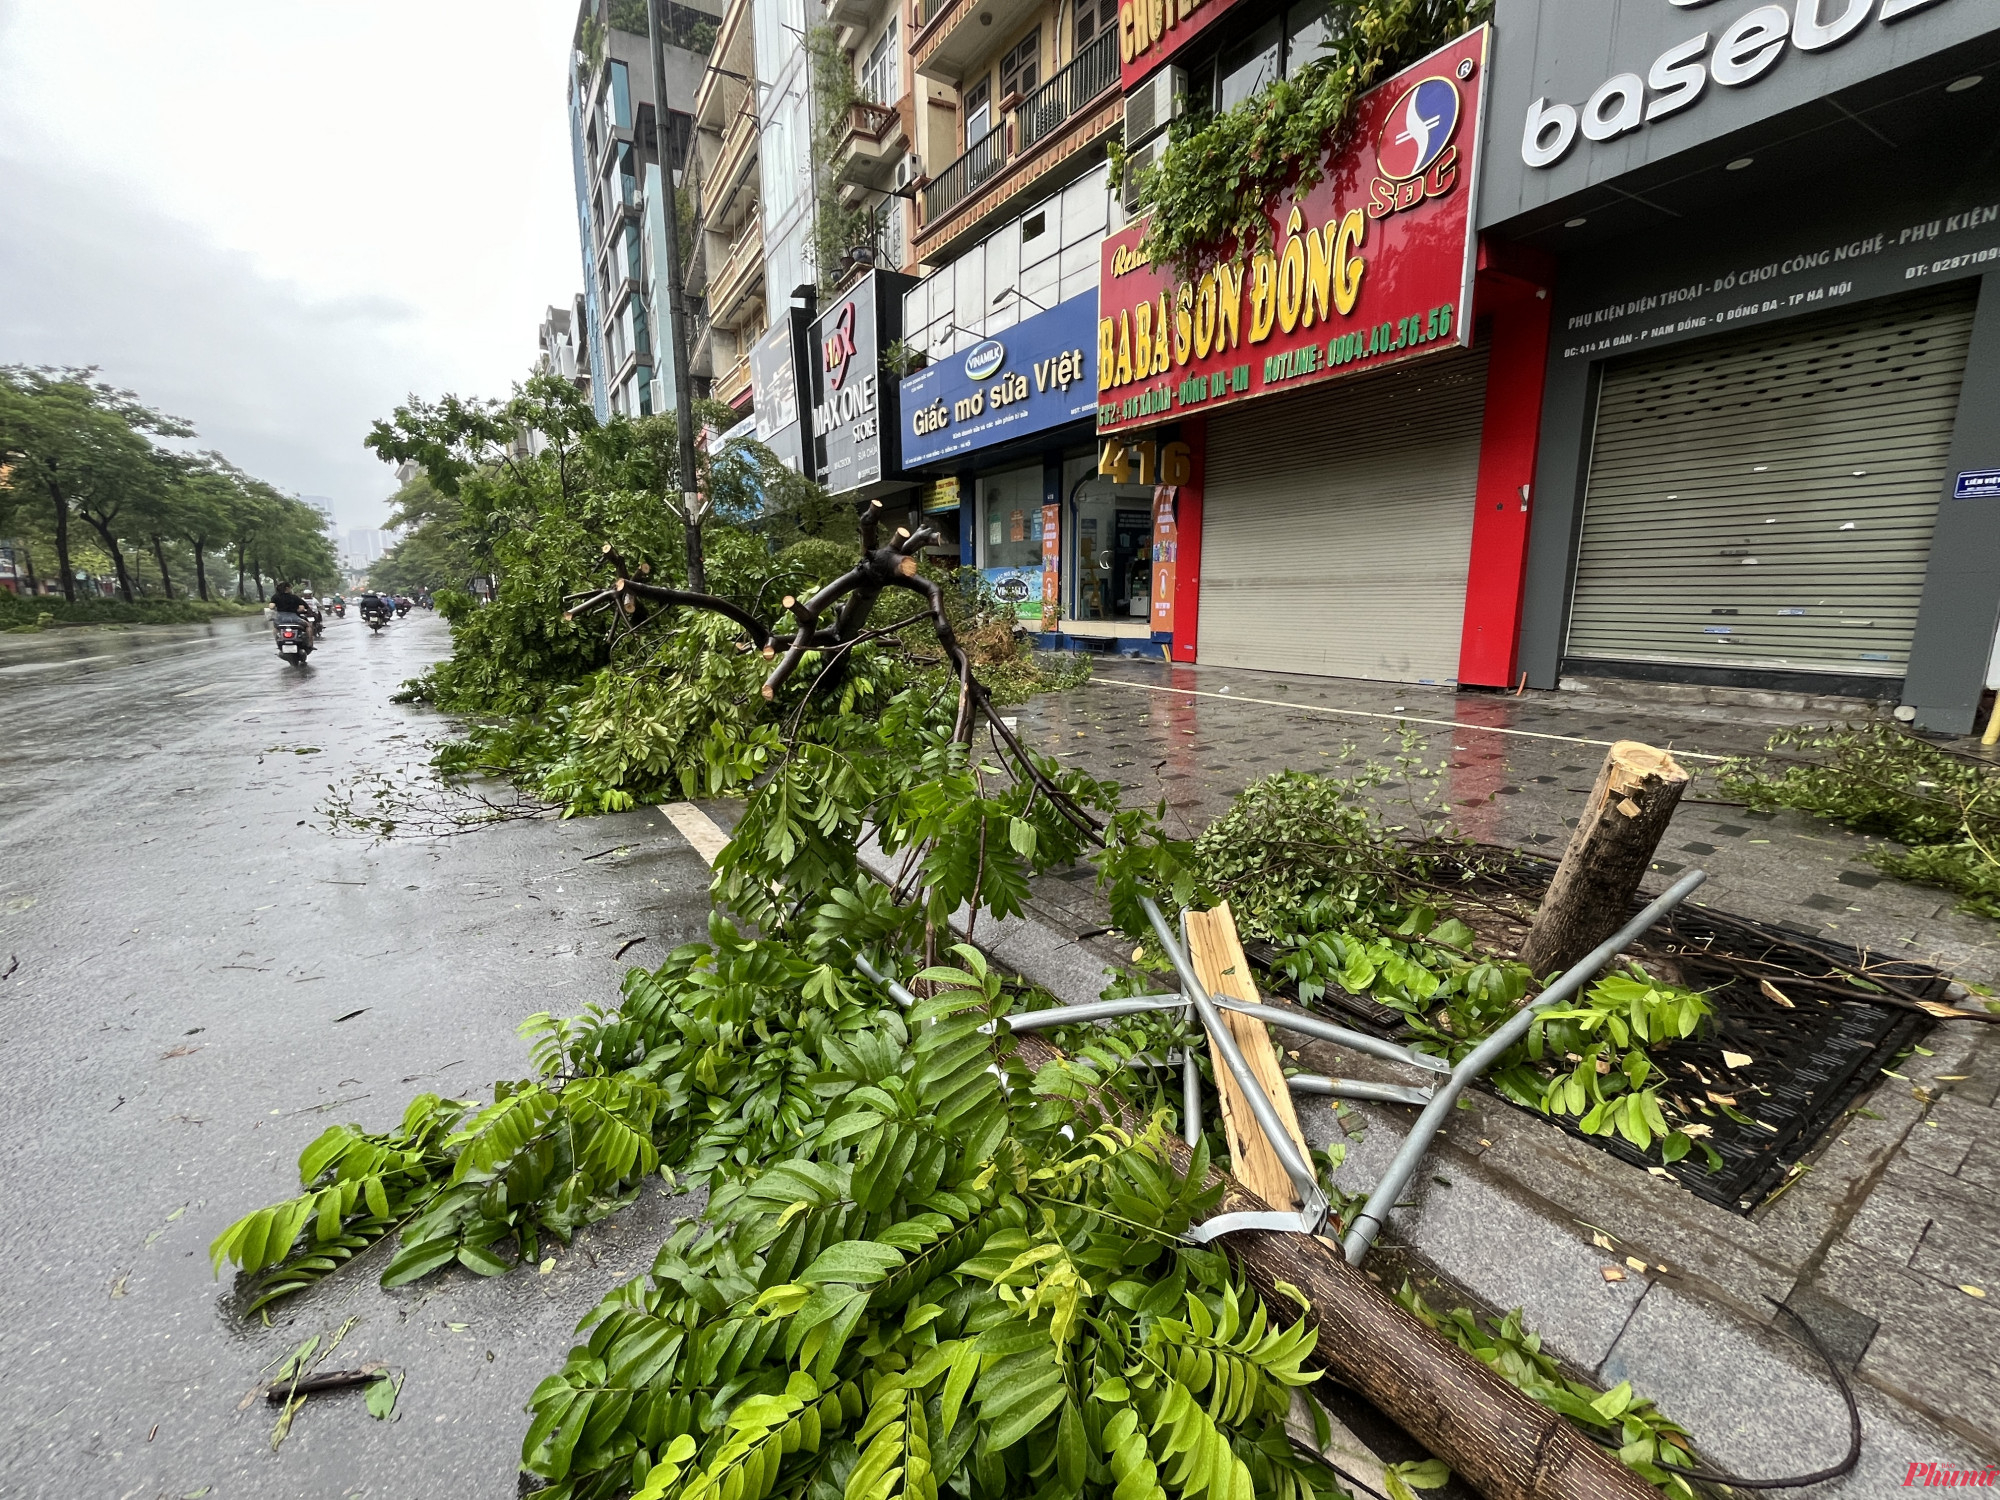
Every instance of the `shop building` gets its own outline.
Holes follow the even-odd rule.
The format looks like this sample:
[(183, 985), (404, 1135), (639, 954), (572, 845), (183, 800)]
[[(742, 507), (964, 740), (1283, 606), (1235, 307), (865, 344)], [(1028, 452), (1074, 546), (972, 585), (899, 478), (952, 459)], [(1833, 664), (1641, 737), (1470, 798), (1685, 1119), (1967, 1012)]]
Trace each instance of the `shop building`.
[(1554, 304), (1523, 578), (1517, 666), (1536, 687), (1586, 675), (1876, 697), (1926, 730), (1970, 729), (2000, 620), (2000, 234), (2000, 12), (1979, 0), (1797, 0), (1784, 4), (1499, 0), (1479, 222), (1489, 255), (1535, 256), (1553, 267)]
[[(1267, 246), (1187, 270), (1146, 261), (1144, 220), (1108, 237), (1100, 256), (1099, 459), (1152, 485), (1177, 542), (1160, 591), (1172, 598), (1172, 658), (1271, 670), (1432, 683), (1508, 684), (1549, 301), (1545, 265), (1532, 253), (1498, 256), (1481, 248), (1473, 229), (1490, 37), (1483, 27), (1430, 54), (1364, 96), (1328, 147), (1324, 176), (1271, 202)], [(1185, 103), (1228, 108), (1310, 62), (1327, 34), (1323, 8), (1211, 5), (1157, 29), (1139, 3), (1124, 47), (1128, 149), (1142, 166), (1157, 158), (1170, 116)]]
[(898, 381), (887, 361), (890, 350), (901, 342), (904, 293), (913, 285), (913, 278), (888, 271), (868, 270), (849, 279), (810, 325), (807, 347), (813, 353), (808, 374), (811, 404), (799, 427), (810, 452), (813, 474), (834, 495), (855, 502), (878, 500), (891, 511), (911, 508), (915, 481), (903, 472), (898, 436)]
[(906, 348), (927, 364), (901, 381), (903, 465), (924, 482), (922, 506), (941, 531), (956, 538), (961, 565), (978, 568), (1044, 643), (1157, 655), (1171, 636), (1157, 614), (1156, 555), (1171, 554), (1172, 534), (1156, 535), (1153, 483), (1132, 473), (1101, 472), (1098, 442), (1098, 251), (1117, 214), (1108, 166), (1103, 164), (1007, 220), (905, 294)]

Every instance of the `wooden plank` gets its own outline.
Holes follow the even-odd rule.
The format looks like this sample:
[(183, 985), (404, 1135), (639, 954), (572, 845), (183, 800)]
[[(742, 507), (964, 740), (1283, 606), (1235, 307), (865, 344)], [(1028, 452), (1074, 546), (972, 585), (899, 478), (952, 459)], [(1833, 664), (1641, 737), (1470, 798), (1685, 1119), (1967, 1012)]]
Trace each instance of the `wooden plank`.
[[(1211, 1039), (1211, 1058), (1219, 1092), (1234, 1176), (1273, 1207), (1296, 1209), (1300, 1198), (1285, 1168), (1258, 1125), (1248, 1103)], [(1258, 1003), (1260, 999), (1227, 902), (1212, 911), (1187, 913), (1190, 956), (1198, 977), (1211, 995)], [(1222, 1018), (1302, 1156), (1310, 1158), (1267, 1027), (1255, 1018), (1223, 1010)]]

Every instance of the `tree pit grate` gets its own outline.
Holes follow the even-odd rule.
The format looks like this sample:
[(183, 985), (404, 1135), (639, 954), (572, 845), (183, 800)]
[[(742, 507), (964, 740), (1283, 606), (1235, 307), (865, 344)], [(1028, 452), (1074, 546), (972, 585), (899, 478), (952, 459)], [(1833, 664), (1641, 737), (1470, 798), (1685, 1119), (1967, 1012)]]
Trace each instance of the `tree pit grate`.
[[(1637, 1168), (1662, 1170), (1698, 1197), (1745, 1217), (1796, 1178), (1799, 1165), (1908, 1048), (1922, 1041), (1936, 1021), (1906, 1001), (1945, 1003), (1951, 977), (1927, 965), (1855, 950), (1811, 933), (1687, 905), (1663, 921), (1628, 954), (1655, 975), (1705, 992), (1715, 1013), (1696, 1036), (1651, 1049), (1663, 1107), (1671, 1124), (1707, 1126), (1703, 1140), (1723, 1162), (1713, 1170), (1699, 1146), (1677, 1163), (1663, 1164), (1657, 1149), (1645, 1152), (1618, 1136), (1591, 1135), (1560, 1114), (1543, 1117), (1573, 1137)], [(1472, 884), (1537, 904), (1555, 863), (1510, 849), (1472, 870)], [(1365, 996), (1345, 995), (1335, 989), (1306, 1009), (1339, 1012), (1338, 1021), (1386, 1038), (1405, 1030), (1401, 1014)], [(1271, 944), (1251, 940), (1244, 948), (1271, 986), (1267, 992), (1297, 1002), (1296, 987), (1273, 968), (1280, 952)], [(1724, 1053), (1750, 1059), (1731, 1068)], [(1479, 1086), (1494, 1098), (1505, 1098), (1484, 1082)], [(1788, 1006), (1765, 992), (1774, 987)]]

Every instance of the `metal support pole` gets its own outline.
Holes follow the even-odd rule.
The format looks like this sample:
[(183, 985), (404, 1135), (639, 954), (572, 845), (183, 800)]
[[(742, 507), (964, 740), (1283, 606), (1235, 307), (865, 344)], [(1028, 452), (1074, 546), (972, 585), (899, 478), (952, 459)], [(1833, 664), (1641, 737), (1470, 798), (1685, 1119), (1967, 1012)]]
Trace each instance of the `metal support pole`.
[(1288, 1076), (1287, 1083), (1291, 1093), (1407, 1104), (1423, 1107), (1435, 1097), (1433, 1089), (1307, 1074), (1297, 1074)]
[(1571, 998), (1617, 954), (1688, 897), (1706, 878), (1705, 872), (1696, 869), (1683, 876), (1616, 933), (1585, 956), (1456, 1065), (1450, 1077), (1437, 1090), (1347, 1234), (1342, 1248), (1349, 1263), (1359, 1266), (1429, 1147), (1467, 1086), (1483, 1074), (1528, 1032), (1536, 1014)]
[(1219, 996), (1215, 1001), (1219, 1007), (1255, 1017), (1270, 1025), (1284, 1028), (1347, 1047), (1351, 1050), (1439, 1074), (1449, 1074), (1452, 1066), (1444, 1059), (1417, 1052), (1407, 1047), (1340, 1026), (1304, 1012)]
[(1122, 1016), (1181, 1008), (1184, 1003), (1179, 996), (1165, 997), (1133, 997), (1010, 1014), (1003, 1022), (1014, 1032), (1034, 1031), (1068, 1025), (1117, 1018)]
[(699, 533), (696, 447), (685, 328), (687, 311), (680, 251), (678, 195), (673, 175), (671, 129), (662, 30), (657, 17), (661, 0), (647, 0), (648, 43), (653, 66), (656, 148), (661, 172), (667, 244), (658, 248), (667, 263), (668, 341), (674, 378), (681, 498), (687, 529), (688, 589), (698, 592), (706, 591), (705, 567)]

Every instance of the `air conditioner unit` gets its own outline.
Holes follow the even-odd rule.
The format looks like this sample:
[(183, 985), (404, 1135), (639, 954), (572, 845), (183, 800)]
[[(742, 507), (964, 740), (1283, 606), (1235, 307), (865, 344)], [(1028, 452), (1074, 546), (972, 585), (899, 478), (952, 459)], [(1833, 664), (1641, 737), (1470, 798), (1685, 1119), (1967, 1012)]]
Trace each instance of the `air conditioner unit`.
[(918, 153), (911, 152), (905, 154), (897, 164), (894, 175), (894, 185), (897, 189), (906, 187), (923, 175), (922, 159)]
[(1157, 72), (1126, 97), (1124, 104), (1124, 140), (1128, 149), (1140, 144), (1165, 127), (1184, 110), (1187, 92), (1187, 76), (1185, 70), (1170, 66)]
[(1138, 185), (1143, 174), (1158, 163), (1166, 153), (1168, 138), (1163, 134), (1156, 134), (1152, 139), (1137, 147), (1128, 151), (1120, 195), (1127, 213), (1137, 210)]

